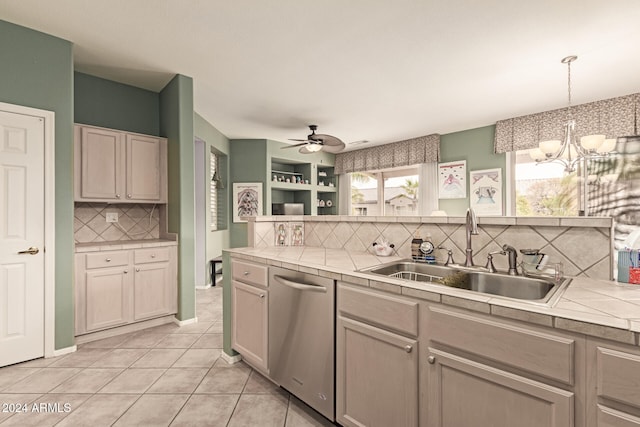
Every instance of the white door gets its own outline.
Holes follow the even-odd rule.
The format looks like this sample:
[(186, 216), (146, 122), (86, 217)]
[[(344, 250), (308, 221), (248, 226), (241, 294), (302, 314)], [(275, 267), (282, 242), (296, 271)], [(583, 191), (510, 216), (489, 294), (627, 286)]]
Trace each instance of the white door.
[(44, 119), (32, 116), (0, 111), (0, 367), (43, 356), (44, 352), (44, 168)]

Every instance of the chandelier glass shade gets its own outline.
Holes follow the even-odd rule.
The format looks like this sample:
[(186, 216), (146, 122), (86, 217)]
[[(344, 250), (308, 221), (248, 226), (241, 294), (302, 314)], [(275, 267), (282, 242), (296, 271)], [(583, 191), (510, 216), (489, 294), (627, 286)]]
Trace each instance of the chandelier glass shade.
[(562, 140), (553, 140), (541, 141), (538, 147), (530, 151), (530, 157), (538, 163), (553, 162), (557, 162), (563, 164), (567, 173), (574, 172), (578, 163), (586, 159), (601, 158), (606, 156), (616, 148), (616, 138), (607, 139), (605, 135), (589, 135), (581, 137), (579, 142), (575, 132), (576, 122), (572, 117), (571, 104), (571, 63), (577, 59), (577, 56), (569, 56), (564, 58), (560, 61), (567, 64), (568, 72), (568, 102), (567, 113), (568, 119), (564, 125), (564, 135)]

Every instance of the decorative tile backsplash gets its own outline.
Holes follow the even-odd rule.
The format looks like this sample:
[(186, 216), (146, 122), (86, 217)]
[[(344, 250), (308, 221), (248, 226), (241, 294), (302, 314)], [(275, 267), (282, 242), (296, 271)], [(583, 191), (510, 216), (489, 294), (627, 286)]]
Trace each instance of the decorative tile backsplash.
[[(485, 266), (488, 253), (501, 250), (502, 245), (507, 244), (519, 249), (538, 249), (550, 257), (549, 263), (562, 263), (565, 276), (583, 276), (599, 279), (612, 279), (612, 258), (611, 227), (597, 224), (590, 226), (480, 224), (478, 228), (479, 234), (472, 236), (472, 245), (475, 265)], [(311, 246), (369, 252), (374, 254), (372, 243), (384, 239), (394, 244), (397, 254), (402, 257), (411, 258), (411, 241), (416, 233), (424, 240), (429, 240), (436, 246), (452, 250), (455, 263), (463, 263), (465, 259), (466, 240), (465, 225), (458, 223), (384, 222), (377, 220), (372, 222), (358, 221), (317, 221), (305, 218), (305, 246)], [(274, 246), (274, 230), (272, 222), (255, 222), (253, 241), (248, 245), (258, 247)], [(509, 268), (507, 257), (496, 254), (493, 258), (495, 267), (502, 272)], [(445, 262), (447, 254), (445, 249), (435, 251), (438, 262)], [(518, 251), (518, 260), (522, 260), (522, 254)]]
[[(149, 204), (117, 204), (95, 203), (76, 203), (74, 209), (74, 238), (77, 243), (155, 239), (159, 239), (159, 214), (157, 206)], [(107, 213), (118, 213), (118, 223), (110, 223), (106, 222)]]

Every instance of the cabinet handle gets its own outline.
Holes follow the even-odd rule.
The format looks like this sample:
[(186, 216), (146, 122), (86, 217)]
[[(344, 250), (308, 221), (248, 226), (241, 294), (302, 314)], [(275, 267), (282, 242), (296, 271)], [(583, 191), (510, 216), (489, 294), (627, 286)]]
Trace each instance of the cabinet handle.
[(105, 261), (107, 262), (111, 262), (111, 259), (110, 258), (106, 258)]
[(250, 274), (249, 271), (244, 271), (243, 274), (244, 276), (248, 276)]
[(430, 356), (427, 358), (427, 362), (430, 364), (435, 364), (436, 359), (435, 356)]
[(115, 196), (118, 200), (119, 199), (121, 198), (120, 194), (116, 194)]
[(131, 194), (127, 194), (127, 198), (131, 199), (130, 198), (133, 196)]
[(265, 296), (265, 294), (259, 294), (260, 299), (261, 298), (264, 298)]
[(124, 270), (124, 274), (128, 274), (128, 270)]
[(406, 345), (404, 348), (405, 352), (407, 353), (411, 353), (413, 349), (414, 348), (410, 345)]
[(155, 258), (157, 256), (155, 254), (151, 254), (151, 258)]
[(136, 268), (136, 272), (139, 272), (140, 270), (140, 268)]

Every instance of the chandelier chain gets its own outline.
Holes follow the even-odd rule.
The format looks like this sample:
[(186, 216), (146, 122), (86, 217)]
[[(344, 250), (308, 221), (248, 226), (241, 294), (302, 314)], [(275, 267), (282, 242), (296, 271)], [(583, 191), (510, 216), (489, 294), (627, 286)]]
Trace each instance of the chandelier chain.
[(572, 117), (571, 110), (572, 103), (571, 90), (571, 64), (572, 60), (567, 62), (568, 70), (568, 107), (567, 107), (569, 119), (573, 118)]

